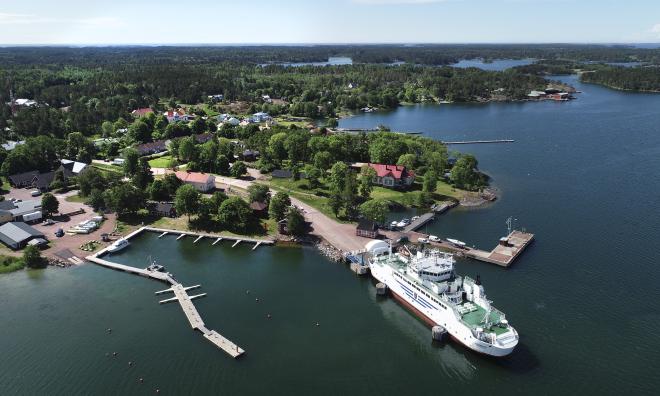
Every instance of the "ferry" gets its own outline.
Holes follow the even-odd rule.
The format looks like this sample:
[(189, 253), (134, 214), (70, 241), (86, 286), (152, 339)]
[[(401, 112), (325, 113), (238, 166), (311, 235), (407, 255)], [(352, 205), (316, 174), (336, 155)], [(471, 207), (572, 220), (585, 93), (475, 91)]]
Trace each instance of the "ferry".
[(383, 241), (371, 241), (366, 246), (370, 271), (376, 280), (387, 285), (394, 297), (431, 326), (441, 326), (458, 342), (475, 351), (489, 356), (502, 357), (510, 354), (518, 344), (519, 336), (516, 330), (511, 326), (503, 313), (492, 306), (491, 301), (487, 299), (479, 278), (473, 279), (456, 275), (454, 271), (454, 260), (453, 255), (435, 250), (429, 250), (412, 254), (392, 253), (392, 246)]
[(121, 238), (116, 241), (110, 245), (107, 251), (111, 253), (114, 253), (119, 251), (129, 246), (130, 244), (128, 240), (123, 238)]

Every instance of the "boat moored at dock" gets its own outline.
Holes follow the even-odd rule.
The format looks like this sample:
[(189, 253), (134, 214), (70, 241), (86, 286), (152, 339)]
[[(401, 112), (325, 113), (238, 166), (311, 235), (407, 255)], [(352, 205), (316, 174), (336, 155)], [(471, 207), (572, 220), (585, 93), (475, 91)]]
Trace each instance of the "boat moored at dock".
[(119, 251), (122, 250), (130, 245), (130, 242), (125, 238), (120, 238), (109, 246), (106, 251), (110, 253), (114, 253)]
[(428, 250), (414, 254), (392, 253), (392, 246), (382, 241), (371, 241), (365, 246), (369, 257), (369, 267), (374, 278), (388, 287), (393, 296), (431, 326), (441, 326), (456, 340), (474, 351), (496, 357), (506, 356), (512, 352), (518, 343), (519, 337), (517, 331), (511, 326), (503, 313), (492, 306), (491, 301), (487, 299), (479, 278), (473, 279), (456, 275), (454, 271), (454, 260), (453, 255), (435, 250)]

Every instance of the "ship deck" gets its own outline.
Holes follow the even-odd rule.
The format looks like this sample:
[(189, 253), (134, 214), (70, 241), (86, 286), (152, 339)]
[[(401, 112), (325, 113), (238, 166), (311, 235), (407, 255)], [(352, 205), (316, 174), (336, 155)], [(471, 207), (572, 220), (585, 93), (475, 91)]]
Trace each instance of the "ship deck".
[[(476, 309), (470, 312), (466, 313), (462, 315), (462, 320), (472, 328), (479, 327), (483, 324), (483, 320), (486, 314), (486, 310), (483, 308), (475, 304), (473, 304)], [(490, 323), (499, 323), (501, 319), (501, 315), (495, 311), (490, 312)], [(491, 330), (497, 335), (503, 334), (508, 331), (508, 329), (497, 326), (492, 326)]]

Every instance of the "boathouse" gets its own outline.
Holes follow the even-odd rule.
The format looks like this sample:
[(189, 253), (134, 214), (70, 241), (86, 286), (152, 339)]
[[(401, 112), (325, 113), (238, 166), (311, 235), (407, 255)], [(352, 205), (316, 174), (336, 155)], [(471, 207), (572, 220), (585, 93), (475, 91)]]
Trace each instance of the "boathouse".
[(378, 224), (370, 220), (365, 219), (361, 219), (356, 228), (356, 235), (359, 236), (374, 239), (378, 237)]

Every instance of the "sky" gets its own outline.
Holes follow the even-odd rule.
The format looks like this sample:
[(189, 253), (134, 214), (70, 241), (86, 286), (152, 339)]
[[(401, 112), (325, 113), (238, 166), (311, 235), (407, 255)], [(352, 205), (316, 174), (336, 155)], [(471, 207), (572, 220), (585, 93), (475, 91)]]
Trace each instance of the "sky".
[(91, 0), (0, 0), (0, 45), (58, 44), (84, 45), (165, 44), (390, 43), (660, 43), (660, 0), (324, 0), (187, 0), (114, 0), (99, 2)]

